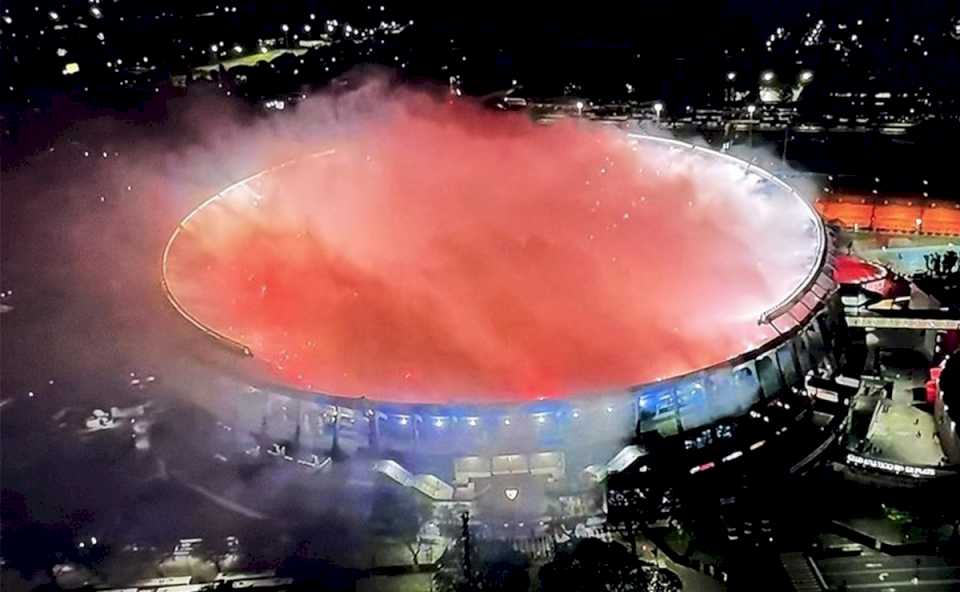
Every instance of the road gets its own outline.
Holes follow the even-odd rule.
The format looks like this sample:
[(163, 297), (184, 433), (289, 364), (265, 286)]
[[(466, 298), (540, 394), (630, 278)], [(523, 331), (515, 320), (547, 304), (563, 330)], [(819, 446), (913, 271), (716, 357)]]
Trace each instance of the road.
[(909, 556), (893, 557), (885, 555), (865, 555), (854, 557), (831, 558), (816, 561), (817, 565), (831, 589), (838, 589), (845, 582), (848, 590), (876, 590), (886, 592), (895, 592), (901, 590), (922, 590), (926, 592), (960, 590), (960, 562), (929, 556)]

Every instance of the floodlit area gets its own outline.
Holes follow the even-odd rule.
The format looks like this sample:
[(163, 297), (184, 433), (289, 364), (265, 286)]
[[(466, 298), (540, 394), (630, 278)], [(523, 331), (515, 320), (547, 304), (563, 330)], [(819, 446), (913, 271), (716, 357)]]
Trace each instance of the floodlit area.
[(245, 55), (224, 60), (214, 64), (196, 67), (195, 71), (205, 73), (218, 70), (222, 65), (224, 69), (229, 70), (238, 66), (254, 66), (262, 62), (268, 63), (281, 56), (286, 54), (290, 54), (294, 56), (300, 56), (308, 51), (304, 48), (286, 48), (282, 49), (273, 49), (260, 51)]
[(872, 424), (869, 439), (870, 444), (878, 450), (881, 458), (892, 461), (914, 465), (936, 466), (941, 464), (944, 454), (937, 436), (933, 415), (906, 404), (887, 404), (882, 405)]

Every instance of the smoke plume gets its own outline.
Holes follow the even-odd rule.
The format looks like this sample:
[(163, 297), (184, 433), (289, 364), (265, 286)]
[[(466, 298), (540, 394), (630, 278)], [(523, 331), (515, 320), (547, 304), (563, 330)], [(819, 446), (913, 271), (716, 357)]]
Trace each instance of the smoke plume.
[[(244, 343), (286, 383), (328, 392), (387, 400), (480, 402), (548, 398), (638, 384), (717, 363), (751, 348), (772, 335), (756, 320), (791, 291), (809, 269), (815, 251), (807, 206), (772, 191), (724, 160), (629, 140), (623, 133), (576, 120), (542, 127), (525, 116), (488, 112), (468, 102), (451, 103), (424, 92), (370, 90), (304, 104), (284, 125), (315, 132), (301, 140), (301, 158), (230, 191), (192, 218), (171, 249), (169, 277), (173, 292), (200, 321)], [(338, 134), (315, 126), (332, 112), (338, 113)]]

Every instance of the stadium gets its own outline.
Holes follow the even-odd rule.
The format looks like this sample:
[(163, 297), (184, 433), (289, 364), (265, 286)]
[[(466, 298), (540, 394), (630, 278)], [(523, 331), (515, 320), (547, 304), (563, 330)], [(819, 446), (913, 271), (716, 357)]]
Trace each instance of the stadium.
[[(613, 140), (624, 155), (642, 153), (644, 161), (632, 172), (617, 159), (625, 186), (670, 176), (675, 167), (695, 180), (703, 169), (716, 189), (703, 216), (682, 213), (700, 206), (678, 193), (692, 186), (675, 183), (651, 214), (655, 220), (679, 211), (679, 234), (687, 227), (694, 240), (675, 245), (652, 224), (611, 247), (622, 257), (638, 250), (637, 271), (655, 254), (672, 250), (671, 262), (655, 276), (622, 274), (603, 286), (629, 295), (613, 304), (636, 312), (608, 322), (609, 312), (573, 314), (605, 295), (566, 296), (572, 288), (549, 274), (556, 261), (541, 253), (532, 263), (548, 270), (534, 280), (562, 287), (549, 293), (523, 287), (509, 298), (586, 298), (521, 309), (524, 316), (545, 315), (533, 329), (513, 319), (508, 326), (525, 341), (513, 352), (514, 343), (489, 345), (487, 329), (461, 341), (449, 327), (432, 328), (433, 314), (412, 313), (411, 295), (390, 287), (394, 272), (359, 281), (343, 268), (338, 252), (396, 270), (405, 264), (399, 243), (376, 253), (350, 242), (360, 232), (392, 234), (375, 215), (369, 227), (356, 225), (372, 216), (335, 219), (317, 228), (290, 198), (300, 187), (317, 188), (310, 205), (351, 182), (351, 204), (377, 189), (350, 169), (369, 165), (368, 146), (340, 145), (263, 170), (210, 196), (181, 220), (162, 253), (162, 283), (167, 299), (181, 316), (220, 345), (237, 352), (235, 369), (251, 387), (237, 396), (236, 423), (270, 432), (273, 441), (296, 441), (316, 450), (330, 445), (460, 456), (567, 450), (654, 433), (667, 437), (700, 432), (767, 402), (798, 393), (809, 375), (831, 376), (837, 371), (843, 317), (833, 276), (834, 256), (830, 234), (812, 205), (778, 177), (742, 159), (680, 141), (616, 131)], [(473, 285), (459, 292), (462, 276), (447, 280), (442, 269), (431, 269), (431, 281), (452, 294), (426, 307), (453, 316), (465, 332), (475, 331), (471, 295), (484, 289)], [(749, 236), (751, 217), (777, 216), (780, 236), (768, 241)], [(520, 270), (530, 266), (528, 236), (519, 250), (497, 247), (497, 257), (518, 257)], [(397, 312), (378, 299), (353, 305), (372, 290), (406, 304)], [(429, 216), (412, 224), (419, 229), (435, 215), (464, 234), (427, 196)], [(465, 275), (473, 281), (501, 281), (476, 263)], [(710, 206), (734, 211), (718, 231)], [(342, 204), (332, 197), (321, 215), (337, 218)], [(728, 199), (739, 204), (730, 209), (722, 192), (731, 187), (746, 188)], [(719, 232), (728, 233), (734, 249), (712, 243)], [(552, 348), (551, 334), (578, 346)], [(498, 302), (484, 312), (510, 310), (510, 300)], [(604, 249), (594, 255), (614, 265), (619, 260)], [(622, 225), (642, 217), (627, 213), (616, 218)], [(576, 276), (585, 288), (599, 281)], [(526, 287), (522, 272), (508, 277)], [(480, 348), (480, 355), (464, 354), (463, 348)], [(590, 328), (590, 341), (576, 331)], [(605, 226), (613, 234), (618, 222)]]

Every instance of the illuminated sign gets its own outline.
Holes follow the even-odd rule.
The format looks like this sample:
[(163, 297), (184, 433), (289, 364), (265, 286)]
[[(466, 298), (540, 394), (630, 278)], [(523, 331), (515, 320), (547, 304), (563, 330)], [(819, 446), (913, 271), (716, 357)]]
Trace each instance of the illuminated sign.
[(510, 501), (516, 500), (519, 494), (519, 488), (508, 488), (504, 490), (505, 497)]
[(807, 391), (808, 395), (814, 398), (834, 403), (839, 403), (840, 401), (839, 395), (835, 392), (825, 389), (807, 386)]
[(909, 475), (917, 477), (924, 476), (936, 476), (936, 470), (931, 467), (913, 466), (859, 456), (848, 452), (846, 459), (847, 464), (875, 469), (900, 475), (901, 474)]
[(960, 330), (960, 320), (954, 319), (933, 319), (899, 318), (872, 316), (855, 316), (847, 315), (846, 320), (849, 327), (904, 329), (929, 330)]

